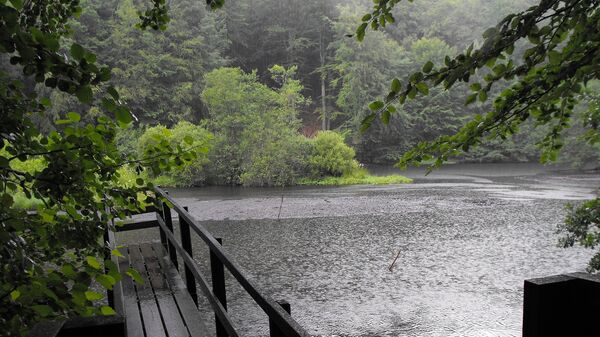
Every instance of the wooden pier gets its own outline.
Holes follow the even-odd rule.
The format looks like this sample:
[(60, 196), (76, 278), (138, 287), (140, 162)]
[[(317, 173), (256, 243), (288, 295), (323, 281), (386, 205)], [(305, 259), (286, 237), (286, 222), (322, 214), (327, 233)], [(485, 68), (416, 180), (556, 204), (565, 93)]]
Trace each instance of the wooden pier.
[[(269, 322), (271, 337), (297, 337), (310, 335), (290, 316), (290, 305), (284, 301), (277, 302), (266, 295), (243, 273), (238, 265), (221, 246), (221, 239), (214, 237), (188, 213), (187, 208), (181, 206), (164, 190), (156, 187), (156, 192), (164, 201), (159, 209), (153, 209), (156, 219), (130, 223), (116, 228), (117, 232), (159, 227), (160, 242), (135, 244), (120, 248), (123, 257), (110, 256), (122, 272), (132, 267), (142, 275), (143, 284), (136, 283), (130, 278), (125, 278), (115, 286), (109, 294), (109, 303), (125, 321), (125, 337), (200, 337), (211, 335), (202, 321), (198, 307), (198, 288), (205, 297), (215, 315), (215, 333), (217, 337), (239, 337), (238, 329), (233, 323), (227, 311), (227, 302), (225, 278), (226, 269), (264, 311)], [(193, 257), (191, 235), (196, 234), (210, 250), (210, 284)], [(111, 247), (117, 247), (114, 232), (109, 231), (105, 236)], [(175, 237), (174, 226), (179, 226), (180, 238)], [(179, 221), (173, 222), (173, 214), (178, 214)], [(184, 264), (179, 266), (178, 257)]]

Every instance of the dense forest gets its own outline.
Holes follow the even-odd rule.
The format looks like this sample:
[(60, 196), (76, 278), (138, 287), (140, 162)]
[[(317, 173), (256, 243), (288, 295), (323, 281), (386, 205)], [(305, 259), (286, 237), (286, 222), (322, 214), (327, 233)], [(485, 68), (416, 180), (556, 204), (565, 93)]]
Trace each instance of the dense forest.
[[(412, 73), (428, 61), (441, 64), (445, 58), (480, 42), (483, 28), (491, 26), (508, 13), (525, 9), (535, 1), (497, 0), (441, 1), (429, 0), (402, 3), (394, 9), (395, 23), (382, 30), (369, 32), (369, 38), (359, 42), (350, 37), (372, 2), (357, 0), (229, 0), (221, 11), (212, 12), (196, 0), (180, 0), (170, 2), (170, 20), (167, 31), (137, 30), (138, 12), (146, 3), (133, 0), (84, 0), (80, 17), (72, 24), (74, 41), (92, 51), (112, 69), (112, 82), (121, 94), (121, 100), (130, 107), (137, 121), (132, 127), (119, 135), (120, 151), (143, 154), (154, 132), (173, 133), (189, 132), (203, 152), (200, 159), (182, 172), (173, 174), (181, 184), (203, 184), (285, 185), (297, 183), (303, 177), (313, 178), (348, 170), (339, 168), (329, 169), (314, 164), (315, 135), (321, 130), (335, 130), (339, 140), (352, 147), (347, 161), (339, 165), (350, 167), (362, 164), (390, 164), (419, 142), (432, 140), (441, 135), (454, 133), (473, 115), (486, 112), (490, 103), (464, 105), (469, 88), (459, 85), (448, 91), (435, 88), (425, 98), (404, 104), (392, 117), (388, 125), (377, 122), (364, 133), (359, 131), (361, 122), (369, 111), (368, 104), (384, 95), (391, 80)], [(536, 146), (547, 130), (529, 123), (512, 139), (487, 141), (457, 160), (470, 161), (531, 161), (540, 158)], [(579, 140), (579, 132), (576, 126), (566, 138), (562, 159), (577, 166), (599, 159), (600, 150)], [(57, 121), (65, 111), (76, 111), (86, 121), (92, 121), (102, 113), (98, 108), (80, 104), (73, 96), (52, 92), (52, 113), (46, 117)], [(55, 121), (39, 119), (38, 124), (47, 132), (52, 130)], [(579, 110), (584, 111), (594, 104), (597, 93), (589, 92), (589, 99)], [(176, 145), (184, 145), (183, 136), (175, 136)]]

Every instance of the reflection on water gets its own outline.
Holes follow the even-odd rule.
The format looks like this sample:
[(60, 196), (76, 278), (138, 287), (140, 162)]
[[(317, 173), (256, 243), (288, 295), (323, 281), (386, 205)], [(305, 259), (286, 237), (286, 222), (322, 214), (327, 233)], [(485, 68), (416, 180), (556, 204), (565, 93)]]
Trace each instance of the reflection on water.
[[(284, 299), (292, 304), (292, 316), (313, 335), (332, 336), (412, 336), (416, 337), (467, 336), (520, 336), (523, 279), (559, 273), (583, 270), (592, 252), (586, 250), (557, 248), (555, 228), (564, 216), (563, 209), (567, 200), (585, 199), (594, 196), (593, 186), (600, 185), (599, 175), (568, 172), (556, 172), (534, 165), (534, 175), (522, 166), (495, 166), (498, 172), (490, 172), (490, 166), (466, 166), (462, 174), (459, 165), (450, 170), (419, 179), (413, 185), (367, 187), (264, 189), (200, 189), (172, 190), (173, 194), (215, 235), (223, 238), (225, 247), (264, 291), (276, 299)], [(228, 296), (230, 309), (244, 336), (265, 336), (269, 334), (265, 316), (229, 277)], [(122, 233), (123, 240), (157, 239), (154, 229), (141, 233)], [(207, 251), (200, 242), (195, 242), (195, 258), (207, 268)], [(392, 273), (387, 269), (399, 250), (400, 254)], [(207, 312), (207, 319), (214, 317)]]

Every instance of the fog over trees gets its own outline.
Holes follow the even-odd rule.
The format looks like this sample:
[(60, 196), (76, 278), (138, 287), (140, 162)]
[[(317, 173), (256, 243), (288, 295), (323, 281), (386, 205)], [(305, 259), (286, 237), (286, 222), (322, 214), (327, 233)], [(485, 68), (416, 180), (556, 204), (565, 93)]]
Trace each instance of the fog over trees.
[[(211, 118), (211, 112), (201, 93), (206, 87), (206, 76), (210, 71), (223, 67), (236, 67), (247, 73), (255, 72), (259, 82), (271, 88), (280, 86), (269, 71), (273, 66), (294, 67), (303, 102), (292, 107), (300, 121), (299, 129), (305, 136), (313, 135), (317, 130), (328, 129), (344, 132), (348, 143), (355, 148), (359, 160), (364, 163), (393, 163), (404, 152), (421, 141), (433, 140), (438, 136), (455, 132), (468, 118), (489, 108), (489, 103), (465, 106), (464, 97), (470, 92), (466, 86), (458, 86), (449, 91), (434, 89), (427, 97), (404, 105), (386, 127), (377, 122), (364, 134), (358, 132), (362, 120), (369, 111), (368, 103), (383, 96), (392, 78), (412, 73), (430, 60), (436, 64), (443, 63), (445, 56), (464, 50), (472, 43), (476, 46), (481, 43), (483, 30), (494, 25), (507, 14), (525, 9), (536, 2), (503, 0), (491, 1), (433, 1), (401, 2), (394, 9), (395, 23), (382, 30), (370, 33), (363, 43), (346, 35), (353, 34), (362, 16), (370, 10), (371, 1), (301, 0), (240, 0), (228, 1), (220, 11), (207, 10), (204, 3), (191, 0), (174, 1), (170, 3), (170, 21), (165, 31), (141, 30), (135, 28), (139, 9), (144, 5), (128, 0), (82, 1), (83, 13), (73, 24), (75, 41), (95, 52), (100, 60), (113, 68), (113, 82), (139, 121), (134, 127), (138, 129), (159, 124), (169, 127), (182, 120), (198, 124)], [(540, 156), (534, 144), (540, 141), (544, 131), (525, 124), (523, 132), (504, 142), (490, 141), (461, 158), (472, 161), (535, 161)], [(578, 140), (576, 131), (567, 140), (567, 161), (577, 165), (597, 159), (599, 151)], [(100, 113), (94, 108), (88, 110), (65, 97), (55, 97), (53, 108), (55, 113), (72, 108), (90, 120)]]

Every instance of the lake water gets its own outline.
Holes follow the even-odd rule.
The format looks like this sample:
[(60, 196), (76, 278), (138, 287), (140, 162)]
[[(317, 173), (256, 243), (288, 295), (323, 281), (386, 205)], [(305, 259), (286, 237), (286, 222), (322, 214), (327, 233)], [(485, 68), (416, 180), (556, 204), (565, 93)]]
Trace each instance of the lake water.
[[(223, 238), (225, 247), (263, 291), (275, 299), (284, 299), (291, 303), (293, 317), (314, 336), (379, 336), (440, 337), (521, 336), (523, 280), (530, 278), (584, 270), (593, 251), (577, 248), (564, 249), (557, 246), (556, 226), (563, 220), (565, 203), (593, 198), (600, 183), (599, 173), (572, 171), (532, 164), (450, 165), (425, 177), (420, 169), (402, 173), (390, 168), (371, 168), (375, 174), (400, 173), (416, 179), (413, 184), (384, 186), (302, 187), (279, 189), (225, 188), (174, 189), (169, 192), (214, 234)], [(229, 276), (227, 285), (229, 308), (244, 336), (265, 336), (269, 334), (266, 317)], [(158, 238), (156, 230), (121, 233), (123, 241), (144, 241)], [(207, 269), (207, 249), (199, 242), (194, 242), (195, 258)], [(387, 269), (398, 254), (393, 270)], [(207, 321), (214, 317), (207, 311)]]

